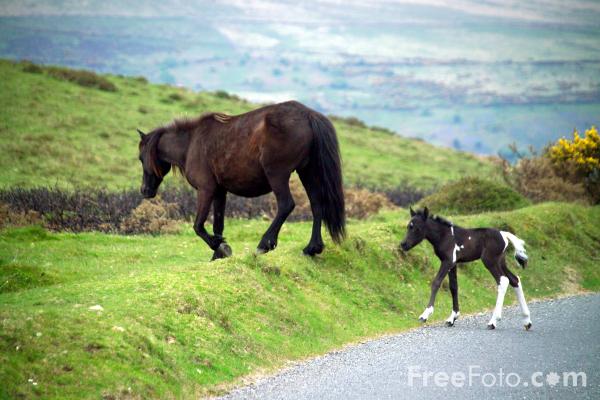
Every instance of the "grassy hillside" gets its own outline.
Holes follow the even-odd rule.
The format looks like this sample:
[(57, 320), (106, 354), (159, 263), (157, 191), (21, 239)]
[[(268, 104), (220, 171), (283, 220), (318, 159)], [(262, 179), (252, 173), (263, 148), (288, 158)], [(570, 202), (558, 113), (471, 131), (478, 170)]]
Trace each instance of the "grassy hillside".
[[(349, 237), (340, 248), (328, 242), (325, 254), (312, 260), (299, 254), (310, 234), (310, 223), (289, 223), (284, 225), (277, 251), (256, 258), (252, 252), (269, 221), (231, 220), (225, 232), (234, 250), (235, 257), (208, 264), (210, 253), (187, 226), (183, 234), (154, 237), (89, 234), (48, 233), (37, 227), (0, 231), (0, 319), (2, 326), (0, 333), (0, 397), (89, 398), (191, 398), (214, 392), (242, 376), (280, 367), (287, 361), (326, 351), (349, 341), (419, 325), (416, 320), (427, 301), (430, 281), (439, 264), (428, 245), (422, 244), (406, 255), (396, 248), (404, 233), (408, 212), (395, 210), (365, 221), (349, 223)], [(600, 207), (589, 208), (558, 204), (544, 204), (508, 212), (456, 218), (454, 222), (466, 226), (511, 226), (528, 244), (530, 267), (520, 273), (528, 299), (584, 289), (600, 290), (599, 254), (600, 250)], [(496, 284), (479, 262), (460, 267), (459, 281), (463, 314), (493, 307)], [(446, 319), (452, 305), (447, 289), (439, 294), (433, 321)], [(507, 303), (515, 302), (511, 291), (507, 296)], [(101, 312), (89, 307), (102, 306)]]
[[(171, 86), (148, 84), (142, 79), (107, 76), (106, 79), (116, 87), (116, 91), (101, 90), (94, 87), (84, 87), (64, 80), (67, 73), (53, 73), (60, 78), (49, 76), (48, 69), (29, 68), (30, 72), (23, 72), (23, 65), (0, 60), (0, 143), (4, 153), (0, 160), (0, 187), (48, 185), (75, 186), (105, 186), (109, 188), (127, 188), (138, 185), (141, 178), (137, 157), (137, 128), (149, 130), (176, 117), (193, 116), (206, 111), (217, 111), (235, 114), (250, 110), (259, 106), (229, 96), (224, 93), (195, 93)], [(495, 168), (492, 163), (472, 155), (432, 146), (423, 142), (391, 135), (387, 133), (336, 120), (344, 163), (344, 171), (347, 185), (363, 184), (380, 188), (393, 188), (405, 183), (420, 189), (430, 189), (440, 184), (466, 175), (495, 176)]]

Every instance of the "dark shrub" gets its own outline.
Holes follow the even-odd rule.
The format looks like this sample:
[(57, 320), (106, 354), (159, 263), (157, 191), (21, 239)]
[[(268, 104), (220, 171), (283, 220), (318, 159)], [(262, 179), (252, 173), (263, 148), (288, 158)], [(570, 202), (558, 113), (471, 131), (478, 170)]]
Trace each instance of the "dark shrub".
[(518, 160), (515, 164), (511, 164), (506, 160), (503, 161), (503, 172), (505, 181), (512, 187), (527, 198), (535, 202), (550, 201), (571, 201), (590, 202), (585, 186), (583, 182), (578, 182), (570, 177), (562, 171), (558, 171), (550, 158), (546, 156), (546, 152), (540, 155), (530, 149), (529, 155), (520, 154), (514, 145), (511, 149), (514, 155)]
[(91, 71), (83, 70), (77, 70), (53, 66), (44, 68), (49, 75), (57, 79), (63, 80), (75, 83), (81, 86), (97, 88), (104, 91), (114, 92), (117, 91), (117, 87), (106, 78)]
[(392, 189), (382, 191), (391, 202), (393, 204), (400, 207), (406, 207), (410, 205), (414, 204), (424, 197), (429, 192), (419, 189), (417, 189), (408, 185), (402, 185)]
[(437, 213), (462, 214), (466, 214), (493, 211), (510, 210), (520, 208), (528, 205), (529, 203), (525, 198), (509, 186), (491, 181), (473, 177), (467, 177), (445, 185), (438, 191), (420, 200), (419, 205), (428, 207)]
[[(190, 188), (168, 186), (161, 189), (160, 197), (154, 200), (142, 202), (142, 198), (138, 191), (133, 189), (119, 192), (110, 192), (103, 190), (83, 190), (67, 191), (56, 188), (41, 188), (25, 189), (19, 188), (0, 190), (0, 202), (6, 205), (0, 209), (0, 216), (11, 225), (25, 225), (31, 223), (43, 223), (48, 229), (78, 232), (95, 230), (104, 232), (133, 233), (165, 233), (177, 231), (180, 221), (193, 221), (196, 214), (196, 193)], [(226, 216), (237, 218), (273, 218), (277, 211), (275, 197), (271, 194), (249, 199), (229, 194), (227, 198)], [(346, 192), (347, 216), (353, 218), (364, 218), (381, 210), (379, 209), (392, 206), (384, 195), (366, 190), (349, 188)], [(296, 202), (296, 208), (288, 220), (307, 220), (312, 218), (309, 201), (299, 181), (293, 180), (291, 184), (292, 193)]]
[(24, 60), (19, 63), (21, 65), (22, 69), (24, 72), (33, 73), (39, 74), (43, 72), (43, 68), (42, 68), (36, 64), (32, 63), (33, 62), (26, 60)]

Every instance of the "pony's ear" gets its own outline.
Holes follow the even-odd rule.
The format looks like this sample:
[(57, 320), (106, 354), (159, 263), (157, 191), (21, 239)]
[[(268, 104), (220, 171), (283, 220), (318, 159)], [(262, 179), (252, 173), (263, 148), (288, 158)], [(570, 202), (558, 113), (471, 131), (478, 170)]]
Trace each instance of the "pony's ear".
[(146, 135), (146, 134), (139, 129), (137, 129), (138, 134), (139, 132), (140, 138), (140, 139), (144, 139)]
[(429, 211), (427, 207), (424, 207), (423, 212), (423, 216), (425, 220), (427, 219), (429, 215)]
[(412, 217), (416, 214), (414, 210), (413, 211), (412, 206), (410, 206), (410, 216)]

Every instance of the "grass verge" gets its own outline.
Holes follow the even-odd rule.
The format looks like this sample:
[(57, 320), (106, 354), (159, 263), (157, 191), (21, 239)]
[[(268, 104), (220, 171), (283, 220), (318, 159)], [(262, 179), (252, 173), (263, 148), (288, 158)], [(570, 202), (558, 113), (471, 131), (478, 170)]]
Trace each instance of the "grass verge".
[[(0, 319), (2, 326), (0, 333), (0, 397), (89, 398), (188, 398), (217, 393), (245, 375), (281, 367), (287, 361), (321, 353), (362, 338), (418, 326), (416, 319), (428, 299), (429, 284), (439, 264), (428, 245), (422, 244), (406, 255), (397, 250), (409, 214), (405, 211), (384, 212), (365, 221), (351, 221), (349, 238), (340, 247), (328, 243), (325, 253), (314, 259), (301, 256), (301, 249), (309, 239), (310, 223), (285, 223), (277, 251), (256, 258), (252, 252), (269, 221), (229, 220), (225, 232), (236, 256), (208, 264), (210, 253), (187, 226), (182, 234), (158, 236), (120, 236), (97, 233), (53, 234), (36, 227), (0, 231)], [(520, 273), (526, 294), (531, 299), (573, 291), (600, 289), (599, 251), (600, 247), (600, 207), (578, 207), (557, 203), (548, 203), (512, 211), (457, 217), (453, 222), (465, 226), (511, 227), (527, 242), (531, 266)], [(459, 280), (462, 312), (469, 313), (491, 307), (495, 300), (495, 282), (478, 262), (460, 267)], [(448, 291), (440, 291), (433, 320), (443, 320), (452, 307)]]

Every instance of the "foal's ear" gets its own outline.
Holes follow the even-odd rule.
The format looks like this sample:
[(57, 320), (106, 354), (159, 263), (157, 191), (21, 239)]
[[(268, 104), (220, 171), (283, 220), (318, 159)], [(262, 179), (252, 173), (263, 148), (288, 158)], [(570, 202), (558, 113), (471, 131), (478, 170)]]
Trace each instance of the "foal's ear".
[(412, 218), (415, 214), (416, 214), (412, 208), (412, 206), (410, 206), (410, 214)]
[(429, 211), (427, 207), (424, 207), (423, 212), (423, 216), (425, 220), (427, 219), (429, 215)]
[(147, 135), (139, 129), (137, 129), (138, 134), (139, 132), (140, 138), (141, 139), (145, 139), (143, 138)]

